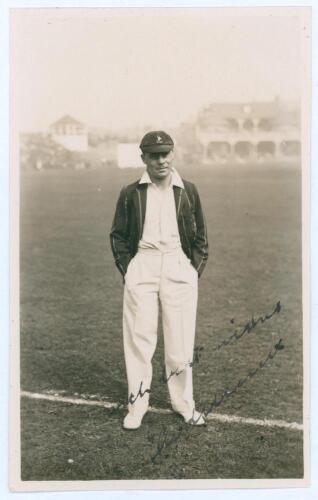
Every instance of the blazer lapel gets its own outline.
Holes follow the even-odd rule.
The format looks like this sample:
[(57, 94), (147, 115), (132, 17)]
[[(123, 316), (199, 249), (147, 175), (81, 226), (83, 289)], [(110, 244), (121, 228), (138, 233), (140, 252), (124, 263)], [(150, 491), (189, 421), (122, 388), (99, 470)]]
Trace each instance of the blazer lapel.
[(183, 190), (181, 187), (177, 186), (173, 186), (175, 203), (176, 209), (177, 218), (180, 216), (182, 203), (183, 201)]
[(145, 217), (147, 197), (147, 184), (138, 184), (135, 191), (133, 193), (133, 200), (136, 213), (137, 225), (137, 229), (140, 240), (142, 235)]

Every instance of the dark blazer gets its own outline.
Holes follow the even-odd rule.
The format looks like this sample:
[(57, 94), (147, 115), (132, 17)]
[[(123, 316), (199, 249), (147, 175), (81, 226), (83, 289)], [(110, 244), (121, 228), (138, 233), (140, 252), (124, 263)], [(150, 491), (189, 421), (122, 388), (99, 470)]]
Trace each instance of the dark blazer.
[[(139, 184), (139, 180), (122, 189), (118, 199), (110, 235), (111, 246), (116, 265), (123, 276), (125, 275), (129, 262), (137, 252), (139, 242), (142, 237), (146, 209), (147, 195), (147, 189), (148, 185), (145, 183)], [(200, 276), (202, 273), (208, 257), (208, 245), (207, 230), (199, 195), (197, 189), (194, 184), (183, 179), (184, 189), (177, 186), (173, 186), (179, 233), (182, 249), (188, 257)]]

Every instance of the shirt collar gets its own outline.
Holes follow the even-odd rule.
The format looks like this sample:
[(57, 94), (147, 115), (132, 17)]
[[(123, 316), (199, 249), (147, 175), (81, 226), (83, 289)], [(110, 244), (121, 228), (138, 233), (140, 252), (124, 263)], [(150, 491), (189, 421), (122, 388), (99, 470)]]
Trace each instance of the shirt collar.
[[(184, 184), (179, 174), (176, 170), (177, 169), (171, 168), (172, 172), (171, 185), (177, 186), (178, 187), (184, 189)], [(148, 173), (146, 169), (139, 182), (139, 184), (152, 184), (152, 182)]]

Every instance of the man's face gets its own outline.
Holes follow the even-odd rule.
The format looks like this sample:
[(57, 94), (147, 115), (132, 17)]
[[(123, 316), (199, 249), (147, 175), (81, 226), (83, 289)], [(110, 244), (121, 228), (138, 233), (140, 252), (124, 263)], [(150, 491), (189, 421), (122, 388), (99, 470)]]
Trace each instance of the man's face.
[(147, 167), (147, 170), (150, 177), (155, 180), (160, 180), (165, 178), (170, 175), (171, 171), (173, 156), (173, 150), (168, 152), (160, 152), (152, 153), (146, 152), (141, 155), (143, 161)]

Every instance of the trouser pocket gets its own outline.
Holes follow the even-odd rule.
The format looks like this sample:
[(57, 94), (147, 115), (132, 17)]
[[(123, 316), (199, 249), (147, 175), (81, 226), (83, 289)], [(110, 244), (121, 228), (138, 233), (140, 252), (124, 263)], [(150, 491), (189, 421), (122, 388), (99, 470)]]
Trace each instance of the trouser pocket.
[(180, 274), (181, 281), (184, 282), (192, 284), (196, 282), (198, 278), (198, 274), (196, 270), (192, 264), (190, 260), (185, 253), (181, 253), (180, 256), (179, 260)]
[(137, 258), (137, 254), (130, 260), (125, 277), (125, 284), (128, 289), (131, 289), (138, 281), (138, 270), (137, 265), (138, 267)]

